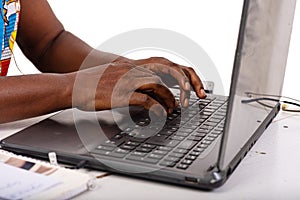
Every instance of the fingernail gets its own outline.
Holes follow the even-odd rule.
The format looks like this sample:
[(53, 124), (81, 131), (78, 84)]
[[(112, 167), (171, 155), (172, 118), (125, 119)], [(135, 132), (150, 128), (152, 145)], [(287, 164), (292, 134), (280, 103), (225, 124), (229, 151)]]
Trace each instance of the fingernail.
[(204, 89), (202, 89), (200, 90), (200, 94), (202, 97), (206, 97), (206, 94)]
[(184, 101), (184, 105), (182, 106), (187, 107), (188, 107), (189, 103), (189, 99), (187, 98), (185, 98)]
[(190, 90), (190, 84), (191, 83), (187, 82), (185, 84), (185, 90)]
[(173, 113), (173, 109), (171, 108), (169, 108), (168, 111), (169, 114)]

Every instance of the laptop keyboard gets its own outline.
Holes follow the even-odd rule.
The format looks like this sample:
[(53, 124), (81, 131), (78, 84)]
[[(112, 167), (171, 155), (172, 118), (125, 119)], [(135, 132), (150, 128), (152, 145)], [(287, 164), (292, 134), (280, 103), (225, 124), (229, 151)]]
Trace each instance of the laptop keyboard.
[[(190, 100), (189, 107), (185, 109), (181, 108), (176, 108), (172, 114), (169, 114), (166, 121), (162, 128), (161, 121), (154, 122), (149, 126), (151, 119), (146, 116), (137, 120), (135, 127), (129, 127), (122, 131), (103, 143), (98, 145), (91, 153), (94, 155), (122, 159), (167, 167), (175, 167), (184, 170), (188, 168), (207, 148), (211, 144), (223, 133), (223, 129), (227, 106), (227, 99), (214, 97), (209, 97), (205, 99), (199, 99), (193, 96)], [(149, 131), (154, 134), (149, 137)]]

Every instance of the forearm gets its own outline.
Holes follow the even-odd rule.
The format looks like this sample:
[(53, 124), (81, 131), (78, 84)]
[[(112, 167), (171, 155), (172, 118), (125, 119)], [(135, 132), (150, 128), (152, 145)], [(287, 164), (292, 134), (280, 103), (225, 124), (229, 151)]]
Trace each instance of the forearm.
[(67, 75), (61, 74), (40, 74), (36, 75), (30, 75), (11, 77), (0, 77), (0, 84), (1, 85), (0, 92), (0, 123), (3, 123), (26, 118), (38, 116), (61, 110), (72, 106), (72, 87), (70, 87), (70, 80)]
[(129, 59), (110, 53), (104, 52), (94, 49), (71, 33), (66, 31), (62, 31), (46, 50), (40, 58), (38, 63), (35, 63), (40, 70), (44, 72), (55, 72), (62, 73), (78, 71), (78, 70), (110, 63), (117, 60), (129, 61)]

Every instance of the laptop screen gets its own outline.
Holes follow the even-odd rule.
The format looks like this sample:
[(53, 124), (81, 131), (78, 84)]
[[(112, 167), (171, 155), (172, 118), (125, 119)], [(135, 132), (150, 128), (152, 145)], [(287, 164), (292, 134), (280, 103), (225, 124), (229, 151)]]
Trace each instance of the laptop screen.
[[(296, 0), (284, 1), (286, 0), (246, 0), (245, 2), (235, 62), (232, 78), (232, 82), (230, 94), (230, 101), (228, 111), (229, 117), (227, 120), (225, 132), (223, 139), (219, 165), (220, 169), (225, 169), (232, 160), (255, 132), (277, 104), (279, 102), (272, 102), (260, 99), (266, 94), (277, 95), (281, 94), (285, 71), (291, 33)], [(250, 99), (255, 100), (250, 102), (244, 101)]]

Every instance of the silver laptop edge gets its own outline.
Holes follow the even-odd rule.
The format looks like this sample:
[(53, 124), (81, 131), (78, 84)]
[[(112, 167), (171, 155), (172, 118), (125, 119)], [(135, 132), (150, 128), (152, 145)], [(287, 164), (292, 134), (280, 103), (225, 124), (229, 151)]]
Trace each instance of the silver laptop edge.
[[(251, 138), (255, 132), (260, 128), (266, 128), (264, 123), (269, 123), (264, 121), (269, 115), (271, 119), (278, 108), (276, 103), (272, 108), (268, 109), (264, 106), (253, 105), (244, 105), (240, 100), (249, 99), (249, 93), (280, 95), (283, 84), (291, 34), (296, 2), (296, 0), (246, 0), (244, 3), (244, 9), (241, 21), (240, 31), (232, 77), (232, 82), (226, 120), (224, 133), (221, 145), (218, 166), (221, 171), (227, 171), (231, 163), (236, 157), (238, 153), (245, 154), (250, 148), (245, 148), (245, 144), (251, 147), (257, 138)], [(238, 158), (235, 163), (239, 162), (241, 158)], [(244, 147), (244, 152), (239, 151)]]

